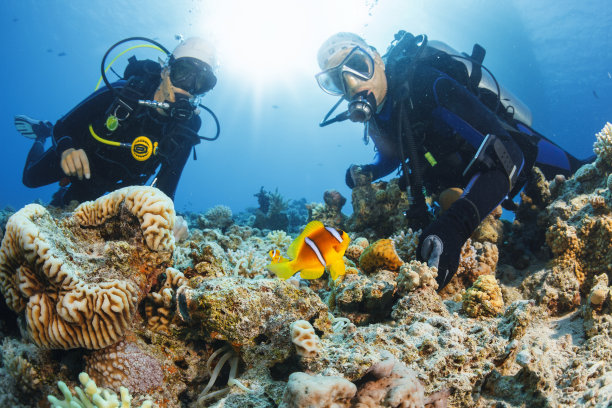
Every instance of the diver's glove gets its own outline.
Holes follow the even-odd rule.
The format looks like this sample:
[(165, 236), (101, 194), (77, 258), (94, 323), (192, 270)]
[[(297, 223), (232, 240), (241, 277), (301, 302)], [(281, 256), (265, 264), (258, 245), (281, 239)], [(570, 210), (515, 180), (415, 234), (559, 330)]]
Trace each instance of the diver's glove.
[(438, 268), (438, 275), (436, 279), (438, 283), (438, 290), (442, 289), (450, 280), (457, 270), (460, 260), (461, 248), (479, 224), (480, 220), (479, 212), (476, 206), (467, 198), (460, 198), (452, 204), (450, 208), (424, 230), (420, 237), (417, 255), (421, 261), (427, 262), (428, 266)]
[(345, 180), (348, 187), (352, 189), (356, 186), (361, 186), (370, 184), (373, 180), (373, 165), (352, 165), (346, 170)]

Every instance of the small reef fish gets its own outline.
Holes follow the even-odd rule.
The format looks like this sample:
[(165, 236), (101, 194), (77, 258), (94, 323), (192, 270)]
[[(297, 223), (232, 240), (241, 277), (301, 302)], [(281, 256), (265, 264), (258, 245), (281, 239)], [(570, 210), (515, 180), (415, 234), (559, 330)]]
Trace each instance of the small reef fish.
[(271, 264), (273, 264), (281, 262), (285, 262), (289, 261), (289, 259), (282, 256), (280, 250), (277, 249), (269, 251), (269, 255), (271, 259)]
[(349, 244), (350, 239), (347, 233), (341, 230), (324, 226), (320, 221), (311, 221), (304, 230), (292, 243), (288, 249), (287, 254), (292, 259), (275, 261), (271, 253), (272, 263), (266, 267), (282, 279), (287, 279), (299, 272), (302, 279), (316, 279), (321, 277), (327, 266), (332, 279), (336, 280), (338, 276), (345, 274), (345, 267), (343, 256)]

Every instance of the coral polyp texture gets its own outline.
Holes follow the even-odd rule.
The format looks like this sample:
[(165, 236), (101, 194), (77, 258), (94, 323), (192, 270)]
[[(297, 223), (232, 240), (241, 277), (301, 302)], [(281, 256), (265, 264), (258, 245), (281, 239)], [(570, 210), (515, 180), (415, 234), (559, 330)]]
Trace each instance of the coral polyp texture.
[(131, 323), (138, 304), (150, 286), (151, 282), (170, 260), (173, 241), (171, 230), (174, 213), (171, 201), (155, 188), (129, 188), (123, 189), (90, 203), (84, 203), (71, 216), (61, 219), (54, 219), (45, 208), (36, 204), (29, 205), (10, 217), (0, 251), (0, 289), (9, 308), (24, 316), (29, 334), (34, 342), (41, 347), (67, 349), (79, 347), (94, 349), (106, 347), (121, 338)]

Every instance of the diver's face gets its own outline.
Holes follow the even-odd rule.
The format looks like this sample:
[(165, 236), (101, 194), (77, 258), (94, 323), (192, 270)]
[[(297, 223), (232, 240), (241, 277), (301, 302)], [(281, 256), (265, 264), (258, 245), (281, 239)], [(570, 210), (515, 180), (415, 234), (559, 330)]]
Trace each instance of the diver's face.
[[(374, 55), (374, 72), (372, 76), (369, 80), (364, 80), (347, 72), (343, 73), (342, 78), (344, 82), (345, 96), (346, 100), (351, 100), (353, 96), (363, 91), (371, 92), (374, 96), (379, 107), (383, 101), (387, 92), (387, 82), (385, 74), (385, 67), (381, 57), (376, 51), (372, 51)], [(343, 50), (330, 59), (328, 66), (333, 66), (341, 63), (351, 50)]]
[(170, 79), (169, 72), (166, 67), (162, 72), (162, 80), (155, 94), (155, 100), (162, 102), (168, 102), (172, 103), (176, 102), (177, 96), (181, 97), (190, 98), (194, 97), (190, 93), (184, 90), (173, 85)]

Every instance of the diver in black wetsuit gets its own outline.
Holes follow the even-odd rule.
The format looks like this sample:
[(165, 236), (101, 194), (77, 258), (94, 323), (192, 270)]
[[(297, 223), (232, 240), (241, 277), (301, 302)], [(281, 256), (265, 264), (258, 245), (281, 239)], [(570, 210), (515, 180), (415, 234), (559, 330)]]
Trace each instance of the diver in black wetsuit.
[[(550, 179), (557, 174), (570, 176), (585, 162), (577, 159), (530, 128), (531, 113), (519, 100), (501, 86), (482, 64), (485, 50), (475, 44), (472, 56), (460, 55), (445, 44), (400, 31), (386, 54), (382, 57), (360, 37), (351, 33), (337, 33), (321, 45), (318, 55), (319, 66), (323, 71), (315, 75), (320, 87), (328, 93), (342, 97), (321, 122), (321, 126), (348, 119), (365, 124), (364, 141), (371, 137), (377, 148), (375, 161), (369, 165), (350, 166), (346, 174), (347, 185), (352, 188), (359, 182), (369, 182), (385, 176), (400, 167), (406, 185), (410, 186), (412, 205), (406, 215), (412, 226), (424, 227), (417, 252), (419, 258), (438, 268), (438, 283), (441, 290), (457, 270), (462, 246), (484, 218), (501, 203), (510, 210), (516, 205), (511, 200), (526, 183), (529, 170), (537, 164)], [(433, 221), (425, 202), (424, 191), (435, 197), (458, 187), (461, 195)], [(349, 102), (347, 111), (330, 118), (331, 114), (344, 98)]]
[[(201, 38), (193, 37), (184, 41), (176, 47), (165, 66), (151, 60), (138, 61), (132, 56), (124, 74), (124, 79), (92, 94), (53, 125), (49, 122), (38, 121), (22, 115), (15, 117), (15, 126), (25, 136), (35, 141), (27, 157), (23, 174), (23, 183), (29, 187), (38, 187), (59, 181), (62, 188), (53, 196), (52, 205), (63, 206), (74, 200), (81, 202), (94, 199), (105, 193), (124, 186), (145, 184), (150, 177), (157, 172), (152, 184), (173, 199), (179, 179), (193, 147), (201, 141), (198, 135), (202, 120), (195, 112), (195, 99), (215, 87), (216, 79), (213, 70), (216, 65), (214, 49), (211, 44)], [(45, 141), (51, 135), (52, 146), (45, 151)]]

